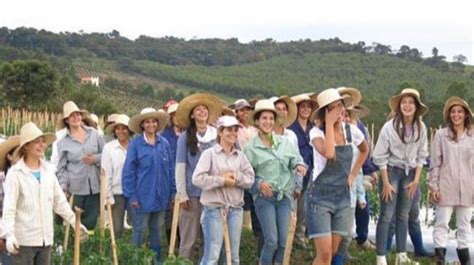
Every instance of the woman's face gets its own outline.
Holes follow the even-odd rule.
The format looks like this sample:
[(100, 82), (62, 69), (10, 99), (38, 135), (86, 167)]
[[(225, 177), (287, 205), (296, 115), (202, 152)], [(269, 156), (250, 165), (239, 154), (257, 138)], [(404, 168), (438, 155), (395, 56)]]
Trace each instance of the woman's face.
[(118, 140), (120, 141), (124, 141), (128, 139), (129, 139), (129, 131), (127, 126), (120, 124), (115, 126), (115, 134)]
[(26, 153), (27, 156), (30, 157), (35, 158), (39, 158), (43, 157), (46, 149), (46, 143), (44, 137), (41, 136), (32, 141), (28, 143), (24, 146)]
[(251, 109), (252, 108), (246, 107), (243, 108), (238, 110), (237, 109), (236, 113), (238, 120), (242, 123), (244, 123), (248, 119)]
[(281, 101), (277, 101), (279, 102), (275, 103), (275, 109), (281, 113), (284, 119), (286, 119), (288, 115), (288, 108), (285, 102)]
[(298, 116), (303, 119), (309, 119), (309, 118), (311, 114), (312, 109), (311, 107), (311, 103), (307, 101), (304, 101), (299, 104), (298, 105)]
[(267, 134), (272, 132), (275, 121), (275, 116), (274, 112), (270, 111), (262, 111), (257, 121), (258, 121), (258, 126), (261, 132)]
[(237, 126), (234, 126), (230, 127), (225, 127), (219, 130), (218, 135), (219, 133), (220, 143), (220, 144), (224, 144), (223, 143), (230, 145), (234, 145), (237, 140), (238, 135), (238, 131), (239, 127)]
[(346, 123), (351, 123), (352, 120), (351, 119), (350, 111), (349, 110), (345, 110), (344, 113), (344, 117), (343, 121)]
[(337, 101), (332, 103), (328, 105), (327, 110), (328, 112), (335, 111), (337, 112), (337, 118), (336, 122), (340, 122), (344, 120), (344, 115), (346, 111), (346, 110), (342, 101), (343, 100), (339, 100)]
[(412, 96), (405, 96), (401, 98), (400, 103), (400, 110), (403, 116), (406, 117), (412, 117), (414, 116), (416, 111), (416, 107), (415, 98)]
[(207, 123), (209, 115), (207, 106), (203, 105), (199, 105), (192, 109), (192, 117), (194, 117), (195, 121), (199, 123), (200, 122), (205, 122)]
[(156, 119), (150, 118), (151, 119), (146, 119), (142, 121), (142, 125), (143, 129), (146, 134), (152, 134), (156, 133), (156, 131), (158, 127), (158, 122)]
[(464, 108), (462, 106), (456, 105), (452, 107), (451, 106), (449, 113), (450, 119), (453, 125), (455, 126), (459, 126), (464, 125), (464, 121), (466, 117), (466, 113)]
[(81, 126), (82, 122), (82, 113), (80, 112), (74, 112), (70, 114), (66, 121), (69, 125), (70, 127), (74, 127)]

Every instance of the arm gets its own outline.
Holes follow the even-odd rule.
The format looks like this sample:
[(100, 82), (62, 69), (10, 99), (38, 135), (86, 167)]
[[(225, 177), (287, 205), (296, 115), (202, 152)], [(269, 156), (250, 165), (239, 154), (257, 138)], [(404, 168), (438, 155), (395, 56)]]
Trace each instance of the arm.
[(189, 199), (186, 190), (186, 158), (187, 154), (186, 137), (186, 131), (178, 138), (177, 146), (176, 163), (175, 175), (175, 179), (177, 194), (181, 202), (188, 201)]
[(127, 154), (122, 173), (122, 187), (124, 196), (128, 199), (130, 204), (134, 203), (138, 203), (138, 198), (136, 189), (137, 175), (138, 160), (137, 159), (137, 149), (135, 145), (135, 141), (132, 140), (129, 144), (128, 151), (127, 149)]
[(441, 131), (438, 131), (435, 136), (433, 142), (431, 146), (431, 154), (430, 165), (427, 184), (430, 189), (430, 191), (434, 192), (438, 192), (439, 190), (440, 171), (443, 164), (443, 151), (441, 141), (441, 134), (440, 136)]
[(111, 151), (110, 145), (106, 145), (103, 150), (101, 157), (101, 168), (105, 171), (106, 179), (106, 196), (109, 201), (113, 196), (112, 186), (113, 182), (113, 171), (114, 173), (113, 167), (111, 154), (112, 150)]
[(249, 161), (246, 156), (242, 153), (239, 152), (240, 160), (240, 167), (238, 171), (236, 173), (236, 186), (238, 186), (244, 189), (250, 188), (254, 182), (255, 180), (255, 174), (253, 169)]
[(3, 216), (2, 220), (3, 222), (3, 226), (2, 237), (6, 239), (10, 237), (14, 236), (15, 218), (17, 210), (17, 203), (19, 195), (20, 187), (18, 180), (19, 176), (10, 170), (7, 175), (5, 183), (5, 194), (4, 201)]
[(69, 179), (67, 167), (68, 162), (67, 157), (67, 151), (62, 147), (60, 143), (58, 143), (59, 161), (57, 165), (57, 170), (56, 174), (60, 185), (63, 191), (68, 191), (69, 181)]
[(389, 135), (388, 131), (390, 126), (393, 126), (391, 125), (392, 124), (386, 123), (381, 130), (373, 153), (373, 159), (374, 163), (378, 166), (382, 174), (382, 179), (384, 176), (383, 172), (385, 171), (386, 174), (386, 172), (388, 163), (388, 159), (390, 155), (390, 146)]
[(420, 144), (417, 151), (417, 157), (416, 162), (417, 160), (417, 166), (415, 175), (415, 179), (416, 183), (419, 183), (420, 178), (423, 167), (426, 162), (426, 160), (429, 156), (428, 147), (428, 142), (427, 131), (426, 127), (423, 122), (422, 124), (420, 140)]
[(365, 161), (368, 155), (369, 151), (367, 142), (364, 140), (358, 145), (359, 153), (359, 154), (356, 161), (351, 170), (350, 176), (352, 177), (352, 180), (353, 182), (359, 173), (363, 164)]
[(67, 222), (72, 226), (76, 225), (75, 224), (75, 215), (66, 199), (65, 195), (60, 186), (58, 181), (54, 177), (53, 182), (53, 211), (59, 215)]
[(172, 154), (170, 145), (168, 144), (167, 152), (168, 152), (170, 159), (169, 173), (170, 193), (170, 200), (172, 200), (175, 198), (176, 194), (176, 181), (174, 176), (175, 172), (175, 158)]
[(95, 160), (97, 166), (100, 166), (101, 158), (101, 154), (103, 150), (104, 145), (104, 141), (102, 137), (99, 135), (97, 131), (95, 131), (95, 132), (97, 139), (98, 149), (98, 153), (96, 154), (94, 154)]
[(220, 187), (224, 186), (224, 177), (219, 175), (211, 175), (211, 167), (212, 163), (211, 159), (213, 159), (212, 154), (211, 155), (212, 150), (208, 149), (203, 152), (197, 164), (193, 174), (192, 180), (193, 184), (200, 188), (204, 190), (211, 190)]

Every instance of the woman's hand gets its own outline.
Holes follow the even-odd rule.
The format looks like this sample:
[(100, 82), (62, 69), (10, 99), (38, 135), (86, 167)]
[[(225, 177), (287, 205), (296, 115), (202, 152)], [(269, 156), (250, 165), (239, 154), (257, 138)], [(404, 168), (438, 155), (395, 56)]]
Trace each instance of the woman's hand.
[(259, 190), (262, 192), (265, 197), (272, 197), (273, 195), (273, 193), (271, 185), (264, 181), (263, 180), (260, 184)]
[(439, 203), (441, 198), (440, 197), (440, 192), (438, 191), (434, 192), (430, 192), (430, 197), (432, 202), (437, 204)]
[(388, 182), (383, 184), (383, 188), (382, 192), (381, 197), (384, 202), (388, 202), (392, 200), (393, 198), (393, 194), (396, 193), (396, 192), (392, 185)]
[(180, 203), (181, 207), (185, 210), (190, 210), (192, 206), (190, 201), (188, 200), (185, 201)]
[(301, 176), (304, 177), (306, 174), (307, 170), (305, 166), (301, 165), (297, 165), (296, 168), (296, 173)]
[(412, 181), (404, 187), (406, 191), (409, 198), (413, 199), (415, 196), (417, 192), (418, 188), (418, 182), (416, 181)]
[(82, 159), (84, 163), (88, 165), (92, 165), (95, 164), (95, 159), (94, 155), (90, 154), (86, 154)]
[(225, 171), (222, 175), (222, 176), (224, 179), (224, 186), (227, 187), (231, 187), (236, 185), (236, 181), (234, 172), (229, 170), (230, 171)]
[(325, 119), (326, 126), (330, 126), (332, 127), (336, 122), (340, 115), (340, 109), (336, 108), (333, 108), (330, 112), (328, 108), (326, 108), (326, 112)]

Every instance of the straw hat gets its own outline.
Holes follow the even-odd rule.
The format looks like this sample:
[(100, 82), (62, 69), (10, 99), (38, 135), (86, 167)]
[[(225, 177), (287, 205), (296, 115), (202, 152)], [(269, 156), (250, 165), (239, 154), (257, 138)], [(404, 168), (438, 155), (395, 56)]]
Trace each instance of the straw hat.
[(338, 91), (340, 95), (344, 97), (346, 95), (350, 97), (352, 101), (352, 104), (356, 106), (360, 104), (362, 97), (360, 92), (358, 89), (349, 87), (341, 87), (337, 88), (337, 92)]
[(271, 111), (276, 114), (275, 115), (275, 124), (282, 124), (284, 119), (280, 112), (276, 110), (273, 101), (272, 101), (268, 99), (264, 99), (257, 101), (255, 105), (255, 109), (251, 112), (248, 118), (248, 123), (252, 125), (255, 125), (255, 121), (254, 119), (255, 115), (263, 111)]
[(72, 113), (76, 112), (80, 112), (82, 115), (82, 119), (85, 124), (89, 127), (97, 128), (97, 126), (90, 116), (88, 111), (84, 110), (80, 110), (76, 104), (72, 101), (67, 101), (63, 106), (63, 114), (62, 118), (58, 121), (57, 128), (60, 129), (66, 127), (66, 120)]
[(402, 90), (400, 94), (393, 96), (392, 97), (389, 102), (390, 107), (392, 112), (397, 112), (395, 111), (399, 108), (399, 104), (402, 97), (409, 95), (414, 97), (418, 102), (420, 106), (420, 112), (422, 117), (428, 111), (428, 107), (424, 104), (421, 101), (419, 92), (415, 89), (411, 88), (406, 88)]
[(181, 101), (176, 112), (176, 116), (178, 125), (182, 128), (188, 128), (190, 125), (190, 115), (195, 107), (199, 105), (203, 105), (207, 107), (208, 111), (208, 124), (213, 124), (222, 113), (222, 106), (221, 102), (218, 97), (207, 93), (196, 93), (185, 98)]
[(270, 98), (271, 102), (272, 100), (275, 105), (278, 102), (284, 102), (286, 105), (288, 109), (288, 114), (286, 118), (287, 119), (282, 120), (282, 123), (280, 123), (276, 125), (280, 125), (285, 128), (293, 124), (297, 117), (297, 108), (296, 104), (290, 97), (286, 96), (281, 96), (280, 98), (274, 97)]
[(449, 121), (450, 117), (449, 113), (451, 108), (454, 106), (459, 106), (463, 107), (466, 111), (467, 113), (465, 114), (470, 115), (471, 120), (473, 118), (473, 114), (467, 102), (461, 98), (456, 96), (451, 96), (446, 102), (443, 109), (443, 116), (446, 123)]
[(130, 118), (127, 115), (123, 114), (118, 114), (116, 118), (114, 123), (107, 126), (105, 130), (107, 134), (114, 134), (115, 128), (118, 125), (122, 125), (127, 127), (128, 129), (129, 127), (129, 122)]
[(157, 131), (161, 131), (167, 125), (169, 120), (169, 116), (166, 112), (162, 111), (157, 111), (153, 108), (145, 108), (141, 110), (140, 114), (138, 114), (129, 119), (128, 126), (131, 131), (135, 133), (140, 133), (143, 131), (140, 125), (144, 120), (149, 119), (156, 119), (158, 122), (158, 126)]
[(44, 133), (38, 128), (36, 124), (32, 122), (28, 122), (21, 127), (20, 132), (20, 144), (18, 147), (15, 151), (15, 155), (17, 155), (17, 153), (23, 146), (39, 137), (44, 137), (46, 145), (49, 145), (53, 143), (56, 139), (56, 137), (54, 133)]
[(291, 97), (291, 98), (295, 103), (297, 105), (302, 102), (307, 101), (311, 104), (311, 106), (312, 110), (313, 110), (317, 109), (317, 105), (316, 101), (312, 98), (310, 97), (315, 94), (313, 93), (304, 93)]
[(171, 114), (176, 112), (179, 105), (179, 103), (176, 103), (169, 105), (167, 109), (167, 112), (170, 116)]
[(318, 117), (318, 113), (325, 107), (334, 102), (341, 100), (343, 101), (345, 106), (351, 106), (352, 104), (351, 98), (347, 97), (342, 97), (337, 90), (338, 89), (332, 88), (330, 88), (325, 90), (318, 94), (317, 99), (318, 108), (314, 111), (312, 113), (309, 120), (313, 121)]
[(19, 135), (15, 135), (10, 137), (5, 141), (0, 144), (0, 170), (4, 172), (7, 162), (7, 155), (10, 151), (15, 149), (16, 148), (20, 145), (20, 137)]
[(359, 116), (360, 120), (361, 119), (369, 115), (370, 111), (371, 110), (366, 107), (367, 106), (361, 105), (357, 105), (353, 107), (359, 111), (358, 117)]

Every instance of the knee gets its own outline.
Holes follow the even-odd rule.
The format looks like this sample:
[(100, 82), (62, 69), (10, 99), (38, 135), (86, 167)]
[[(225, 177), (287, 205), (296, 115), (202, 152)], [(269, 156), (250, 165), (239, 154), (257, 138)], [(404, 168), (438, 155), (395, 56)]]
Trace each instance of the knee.
[(278, 243), (277, 240), (272, 238), (273, 239), (269, 239), (264, 242), (265, 247), (269, 250), (272, 251), (276, 251), (278, 247)]
[(331, 249), (326, 249), (321, 251), (319, 252), (321, 253), (317, 253), (318, 256), (320, 261), (325, 264), (330, 264), (332, 257), (332, 253)]

